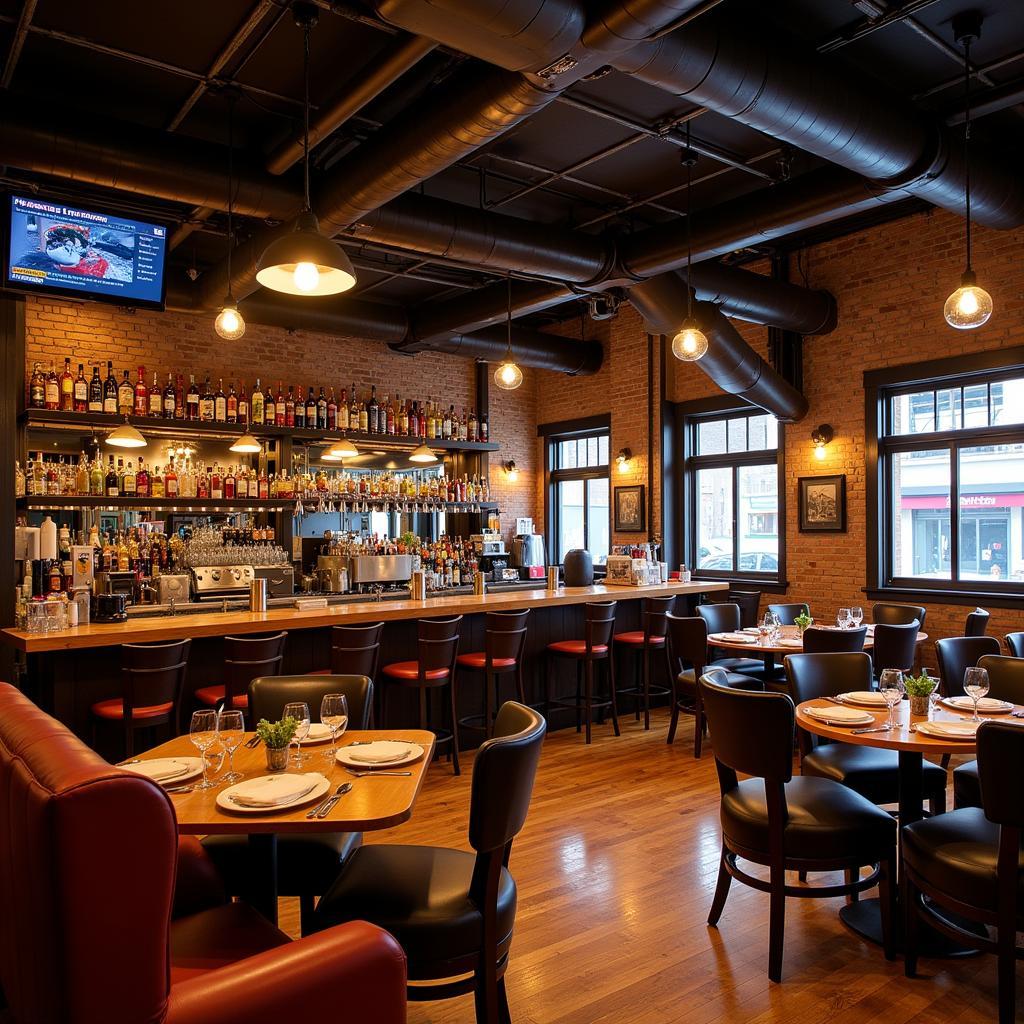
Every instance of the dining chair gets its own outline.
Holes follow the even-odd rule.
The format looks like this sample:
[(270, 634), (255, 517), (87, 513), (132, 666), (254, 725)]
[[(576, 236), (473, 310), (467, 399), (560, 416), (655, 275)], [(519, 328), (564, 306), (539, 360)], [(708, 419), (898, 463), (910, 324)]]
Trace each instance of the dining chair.
[[(830, 898), (858, 893), (878, 885), (886, 959), (894, 959), (893, 924), (897, 826), (893, 818), (857, 792), (830, 779), (792, 775), (795, 709), (787, 694), (738, 690), (716, 681), (717, 670), (708, 669), (699, 681), (714, 746), (721, 795), (720, 812), (722, 843), (718, 880), (707, 923), (716, 927), (723, 912), (732, 878), (769, 895), (769, 979), (779, 983), (782, 975), (786, 898)], [(812, 886), (786, 884), (786, 871), (815, 872), (842, 870), (855, 880)], [(769, 867), (768, 881), (747, 873), (736, 863), (740, 858)], [(860, 869), (867, 864), (873, 869), (867, 877), (859, 878)]]
[(781, 625), (794, 625), (796, 618), (802, 615), (810, 616), (809, 606), (805, 603), (790, 603), (788, 604), (769, 604), (766, 609), (777, 616)]
[(967, 668), (976, 666), (980, 658), (986, 655), (999, 655), (1001, 651), (998, 639), (994, 637), (982, 636), (980, 637), (956, 637), (939, 639), (935, 643), (935, 648), (941, 693), (945, 697), (960, 696), (964, 694), (963, 683), (965, 673)]
[(200, 688), (194, 692), (193, 697), (198, 703), (211, 707), (247, 711), (249, 684), (254, 678), (279, 674), (282, 666), (287, 632), (282, 632), (270, 636), (248, 637), (225, 637), (223, 643), (224, 658), (223, 665), (223, 683)]
[(744, 590), (731, 589), (726, 592), (725, 600), (729, 603), (734, 603), (740, 608), (740, 615), (741, 627), (750, 627), (757, 626), (761, 596), (761, 592)]
[(873, 644), (871, 653), (875, 678), (879, 677), (882, 671), (887, 668), (898, 668), (906, 671), (913, 669), (917, 656), (917, 639), (919, 631), (919, 623), (915, 620), (904, 624), (876, 623), (873, 633)]
[(510, 701), (501, 707), (494, 725), (494, 736), (479, 747), (473, 763), (468, 838), (473, 852), (430, 846), (367, 845), (358, 849), (318, 906), (314, 917), (319, 928), (363, 919), (387, 930), (400, 942), (408, 960), (408, 998), (412, 1001), (444, 999), (473, 991), (478, 1024), (494, 1024), (511, 1020), (505, 988), (517, 906), (517, 886), (508, 868), (512, 846), (527, 817), (546, 726), (542, 716), (527, 706)]
[(977, 606), (975, 610), (969, 613), (966, 618), (964, 635), (970, 637), (981, 636), (985, 635), (990, 617), (990, 613), (986, 610)]
[[(277, 838), (277, 882), (279, 896), (299, 897), (301, 934), (309, 934), (315, 902), (331, 885), (343, 864), (362, 843), (362, 833), (356, 832), (280, 833)], [(341, 693), (347, 697), (350, 728), (361, 730), (369, 729), (372, 707), (373, 685), (368, 677), (361, 675), (326, 675), (316, 673), (307, 675), (271, 676), (251, 680), (248, 692), (248, 706), (252, 722), (281, 720), (285, 704), (304, 701), (309, 707), (312, 721), (318, 721), (322, 699), (326, 694)], [(231, 896), (241, 896), (254, 890), (250, 868), (250, 850), (247, 835), (218, 834), (205, 837), (202, 844), (217, 867)], [(317, 746), (314, 751), (327, 749)]]
[[(1021, 894), (1024, 883), (1024, 860), (1021, 853), (1021, 839), (1024, 832), (1024, 802), (1020, 798), (1019, 780), (1024, 776), (1024, 729), (1006, 722), (985, 721), (977, 731), (977, 761), (981, 781), (982, 807), (963, 807), (949, 813), (913, 823), (902, 830), (902, 903), (904, 911), (906, 977), (916, 976), (923, 922), (966, 947), (997, 955), (998, 964), (998, 1024), (1012, 1024), (1016, 1019), (1016, 961), (1024, 956), (1024, 948), (1017, 946), (1017, 932), (1024, 929)], [(957, 924), (951, 914), (979, 924), (985, 933)]]
[(804, 630), (802, 637), (804, 653), (838, 653), (863, 651), (867, 630), (865, 626), (847, 629), (836, 629), (811, 626)]
[(640, 656), (640, 678), (630, 686), (618, 688), (618, 696), (631, 696), (634, 700), (635, 717), (638, 721), (642, 709), (645, 730), (650, 729), (650, 703), (652, 694), (657, 697), (670, 696), (670, 688), (661, 686), (651, 687), (652, 666), (651, 657), (654, 651), (658, 651), (664, 658), (667, 682), (671, 683), (671, 671), (667, 655), (667, 615), (675, 605), (675, 594), (663, 597), (652, 597), (644, 599), (641, 614), (643, 629), (614, 633), (615, 650), (634, 652)]
[[(742, 629), (739, 604), (729, 603), (705, 604), (696, 607), (697, 614), (706, 621), (708, 634), (734, 632)], [(716, 651), (711, 640), (710, 648), (711, 666), (731, 672), (765, 678), (765, 669), (763, 660), (755, 658), (727, 656)]]
[(1011, 655), (1018, 658), (1024, 658), (1024, 632), (1014, 632), (1006, 635), (1005, 640)]
[(925, 607), (899, 604), (879, 603), (872, 606), (872, 623), (894, 625), (906, 624), (916, 619), (919, 624), (919, 629), (923, 631), (927, 612)]
[[(694, 758), (700, 758), (703, 738), (707, 731), (699, 680), (707, 665), (707, 624), (701, 616), (679, 616), (667, 613), (667, 636), (670, 676), (674, 676), (675, 685), (672, 697), (671, 718), (666, 742), (672, 745), (676, 733), (680, 710), (694, 715)], [(718, 677), (728, 685), (743, 689), (764, 690), (764, 684), (761, 679), (722, 670)]]

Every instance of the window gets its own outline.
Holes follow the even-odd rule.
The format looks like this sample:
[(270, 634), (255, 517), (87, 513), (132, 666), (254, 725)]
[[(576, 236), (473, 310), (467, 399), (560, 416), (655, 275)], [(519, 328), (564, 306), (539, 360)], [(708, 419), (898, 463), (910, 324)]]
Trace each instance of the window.
[[(883, 375), (867, 374), (869, 454), (877, 440), (877, 457), (869, 458), (868, 479), (878, 505), (877, 529), (869, 550), (868, 576), (873, 588), (971, 594), (1024, 592), (1024, 366), (985, 366), (954, 375), (894, 381)], [(972, 361), (991, 362), (1001, 357), (994, 353), (896, 369), (905, 373), (954, 367), (961, 370)]]
[(779, 428), (774, 416), (747, 408), (742, 411), (695, 412), (683, 417), (685, 541), (685, 561), (705, 577), (738, 577), (771, 582), (781, 582), (782, 552), (780, 485)]
[(590, 551), (595, 565), (606, 563), (610, 543), (609, 430), (607, 426), (572, 429), (560, 424), (560, 432), (547, 437), (547, 455), (549, 483), (548, 498), (548, 529), (554, 540), (554, 553), (560, 565), (566, 552), (574, 548), (584, 548)]

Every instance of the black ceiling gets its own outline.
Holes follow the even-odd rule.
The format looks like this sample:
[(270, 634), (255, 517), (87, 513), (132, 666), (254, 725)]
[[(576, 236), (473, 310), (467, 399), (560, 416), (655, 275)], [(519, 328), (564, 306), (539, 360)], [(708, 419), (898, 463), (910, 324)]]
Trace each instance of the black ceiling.
[[(91, 113), (224, 143), (228, 103), (221, 84), (232, 81), (242, 88), (235, 119), (236, 144), (258, 162), (301, 126), (301, 36), (283, 0), (177, 0), (170, 2), (38, 0), (36, 4), (0, 0), (0, 59), (11, 94), (30, 105), (37, 97)], [(623, 233), (674, 218), (685, 209), (687, 198), (679, 145), (659, 136), (665, 125), (686, 120), (692, 106), (615, 71), (575, 86), (536, 116), (424, 184), (424, 193), (540, 222)], [(893, 97), (909, 98), (942, 118), (952, 118), (963, 106), (963, 82), (950, 22), (966, 0), (855, 0), (779, 0), (771, 5), (771, 19), (863, 78), (874, 78)], [(698, 210), (771, 185), (782, 176), (798, 177), (820, 164), (816, 157), (782, 149), (774, 139), (711, 111), (691, 118), (690, 131), (707, 152), (694, 167), (693, 206)], [(490, 283), (494, 277), (469, 266), (344, 240), (360, 275), (357, 291), (378, 302), (413, 305)], [(352, 4), (320, 3), (322, 14), (312, 42), (312, 98), (317, 107), (342, 95), (373, 63), (394, 33)], [(439, 48), (432, 52), (313, 152), (316, 167), (328, 168), (471, 58)], [(986, 0), (976, 4), (986, 21), (972, 54), (981, 72), (973, 78), (975, 103), (1003, 85), (1024, 80), (1024, 1)], [(175, 274), (220, 262), (226, 247), (224, 217), (214, 213), (174, 253)], [(975, 133), (1009, 154), (1021, 150), (1024, 106), (1008, 105), (977, 120)], [(79, 187), (76, 192), (178, 223), (192, 219), (194, 211), (179, 204)], [(730, 16), (742, 19), (755, 10), (764, 18), (766, 5), (756, 0), (724, 0)], [(7, 168), (5, 180), (59, 191), (62, 185)], [(22, 12), (32, 12), (20, 55), (12, 68), (12, 42)], [(226, 61), (218, 61), (228, 41), (248, 22), (251, 31)], [(904, 19), (892, 16), (897, 7), (914, 12)]]

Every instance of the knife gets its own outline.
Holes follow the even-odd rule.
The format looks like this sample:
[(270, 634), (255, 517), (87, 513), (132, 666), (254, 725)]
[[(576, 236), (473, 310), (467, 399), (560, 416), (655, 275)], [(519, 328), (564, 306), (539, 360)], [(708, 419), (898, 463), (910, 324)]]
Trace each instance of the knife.
[(885, 732), (892, 731), (889, 726), (882, 726), (880, 727), (876, 726), (867, 728), (851, 730), (851, 733), (860, 735), (863, 734), (879, 732)]
[(339, 800), (353, 788), (353, 784), (345, 782), (331, 798), (320, 807), (316, 814), (316, 819), (322, 819), (326, 817)]

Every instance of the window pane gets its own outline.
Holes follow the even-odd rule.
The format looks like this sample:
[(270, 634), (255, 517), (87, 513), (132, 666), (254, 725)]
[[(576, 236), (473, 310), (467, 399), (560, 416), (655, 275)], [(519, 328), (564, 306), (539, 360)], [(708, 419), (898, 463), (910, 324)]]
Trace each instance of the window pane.
[(576, 440), (560, 442), (558, 446), (558, 468), (576, 468)]
[(942, 389), (936, 393), (937, 413), (937, 430), (956, 430), (961, 429), (961, 393), (959, 388)]
[(1021, 512), (1024, 505), (1024, 444), (965, 448), (959, 452), (959, 579), (995, 582), (1024, 579), (1024, 560)]
[(586, 438), (587, 452), (585, 465), (592, 467), (598, 465), (598, 441), (596, 437)]
[(564, 555), (569, 549), (585, 547), (584, 514), (584, 481), (572, 480), (559, 482), (557, 490), (559, 535), (558, 540), (558, 562), (564, 561)]
[(747, 438), (746, 434), (747, 422), (746, 417), (727, 420), (728, 432), (728, 453), (742, 452), (747, 450)]
[(991, 418), (992, 425), (1000, 425), (1024, 422), (1024, 377), (991, 384)]
[(934, 414), (935, 394), (932, 390), (906, 395), (895, 396), (892, 400), (892, 433), (897, 435), (927, 432), (933, 432), (935, 428), (935, 418)]
[(774, 417), (767, 415), (751, 417), (748, 422), (749, 442), (749, 447), (752, 451), (757, 450), (776, 449), (778, 445), (777, 436), (777, 422)]
[(964, 427), (968, 429), (988, 426), (988, 408), (989, 402), (988, 387), (985, 383), (978, 385), (969, 385), (965, 387), (963, 400), (964, 408)]
[(732, 470), (728, 468), (701, 469), (696, 474), (697, 526), (697, 564), (699, 568), (731, 571), (733, 567), (732, 521), (733, 517)]
[(742, 570), (760, 572), (773, 572), (777, 570), (778, 540), (778, 501), (777, 488), (778, 470), (776, 464), (739, 467), (739, 501), (737, 521), (739, 525), (739, 563)]
[(894, 454), (892, 458), (892, 560), (894, 576), (939, 579), (951, 579), (950, 474), (950, 457), (948, 449)]
[(587, 546), (595, 564), (605, 564), (609, 549), (609, 482), (607, 478), (591, 480), (587, 482), (588, 520), (589, 533)]
[(599, 438), (598, 454), (600, 465), (607, 465), (609, 461), (609, 438), (607, 434), (602, 434)]
[(724, 454), (726, 450), (726, 434), (725, 421), (721, 420), (699, 421), (697, 428), (697, 454), (705, 455), (714, 454)]

